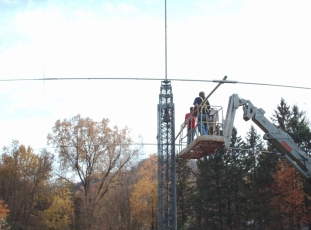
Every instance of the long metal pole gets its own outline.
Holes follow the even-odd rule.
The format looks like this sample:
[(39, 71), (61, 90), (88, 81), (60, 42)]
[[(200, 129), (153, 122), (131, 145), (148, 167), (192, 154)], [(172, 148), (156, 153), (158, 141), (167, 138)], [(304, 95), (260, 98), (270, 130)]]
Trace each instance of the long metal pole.
[(210, 93), (205, 99), (205, 101), (209, 98), (220, 85), (226, 82), (227, 76), (224, 76), (223, 80), (221, 81), (219, 81), (219, 83)]
[(166, 0), (165, 1), (165, 80), (167, 80), (167, 7), (166, 7), (167, 5)]
[(177, 139), (181, 133), (183, 129), (187, 124), (191, 117), (199, 108), (206, 100), (207, 102), (207, 100), (215, 91), (220, 85), (227, 82), (227, 80), (226, 82), (227, 76), (224, 76), (223, 80), (217, 81), (219, 82), (218, 84), (201, 103), (197, 109), (192, 112), (190, 117), (184, 122), (181, 128), (181, 129), (175, 138), (176, 141)]

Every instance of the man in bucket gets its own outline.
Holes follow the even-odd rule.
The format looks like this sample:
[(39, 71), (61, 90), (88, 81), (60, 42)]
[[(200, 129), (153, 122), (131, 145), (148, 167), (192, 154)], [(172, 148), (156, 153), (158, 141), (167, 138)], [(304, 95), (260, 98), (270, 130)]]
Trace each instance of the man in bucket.
[(210, 108), (210, 104), (208, 100), (205, 100), (205, 94), (202, 90), (199, 94), (199, 97), (196, 97), (193, 104), (194, 106), (194, 110), (196, 111), (198, 120), (198, 128), (200, 135), (208, 135), (208, 120)]

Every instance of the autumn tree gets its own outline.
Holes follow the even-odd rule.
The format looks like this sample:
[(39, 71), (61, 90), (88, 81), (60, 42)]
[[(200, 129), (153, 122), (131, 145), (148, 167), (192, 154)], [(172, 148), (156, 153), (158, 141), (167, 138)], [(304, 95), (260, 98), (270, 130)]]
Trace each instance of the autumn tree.
[[(132, 140), (129, 128), (120, 129), (116, 126), (110, 128), (108, 119), (97, 122), (89, 118), (84, 118), (78, 115), (69, 119), (57, 120), (51, 132), (47, 135), (48, 144), (53, 146), (58, 154), (61, 172), (60, 176), (75, 186), (82, 200), (77, 207), (81, 209), (79, 217), (75, 219), (79, 222), (76, 226), (85, 230), (98, 228), (101, 225), (98, 223), (101, 205), (99, 205), (101, 201), (110, 189), (118, 184), (119, 175), (125, 170), (127, 170), (131, 164), (137, 158), (139, 151), (139, 147), (131, 148)], [(68, 177), (72, 174), (73, 178)], [(77, 181), (79, 182), (77, 187)]]
[(18, 141), (13, 141), (10, 146), (4, 147), (2, 157), (1, 155), (0, 174), (0, 195), (5, 201), (7, 203), (10, 210), (7, 220), (14, 228), (21, 227), (26, 228), (43, 225), (42, 221), (39, 220), (38, 217), (42, 209), (38, 206), (44, 198), (47, 186), (46, 185), (51, 176), (53, 157), (50, 153), (44, 150), (39, 154), (35, 154), (32, 148), (28, 146), (27, 149), (24, 145), (20, 145)]
[(61, 180), (56, 180), (51, 183), (50, 190), (50, 196), (46, 197), (49, 204), (48, 208), (44, 210), (42, 214), (42, 218), (47, 228), (51, 230), (61, 230), (72, 229), (73, 223), (73, 204), (72, 199), (73, 195), (69, 185), (65, 182)]
[(0, 229), (2, 230), (6, 230), (10, 229), (10, 228), (7, 222), (6, 223), (6, 218), (9, 212), (9, 211), (6, 204), (3, 204), (3, 200), (0, 200)]
[(138, 176), (139, 180), (137, 182), (134, 186), (131, 196), (131, 204), (133, 216), (139, 223), (136, 229), (143, 229), (147, 228), (153, 230), (157, 230), (157, 204), (158, 200), (157, 187), (157, 156), (153, 153), (149, 158), (145, 160), (142, 166), (138, 172)]
[(274, 196), (272, 200), (271, 205), (277, 211), (278, 215), (278, 226), (274, 227), (281, 229), (300, 229), (302, 223), (308, 223), (310, 216), (306, 216), (305, 195), (303, 188), (303, 180), (295, 168), (291, 165), (284, 159), (278, 162), (276, 174), (273, 175), (274, 180), (273, 189)]
[(103, 206), (100, 217), (102, 225), (102, 229), (116, 230), (131, 229), (137, 229), (141, 224), (141, 220), (139, 217), (138, 219), (134, 218), (135, 213), (133, 213), (131, 205), (131, 195), (134, 189), (134, 186), (139, 179), (138, 175), (138, 171), (142, 165), (143, 160), (134, 165), (131, 169), (125, 171), (120, 177), (118, 185), (108, 191), (104, 198), (101, 202)]
[(3, 200), (0, 200), (0, 219), (6, 219), (7, 215), (8, 215), (9, 211), (6, 204), (3, 204)]

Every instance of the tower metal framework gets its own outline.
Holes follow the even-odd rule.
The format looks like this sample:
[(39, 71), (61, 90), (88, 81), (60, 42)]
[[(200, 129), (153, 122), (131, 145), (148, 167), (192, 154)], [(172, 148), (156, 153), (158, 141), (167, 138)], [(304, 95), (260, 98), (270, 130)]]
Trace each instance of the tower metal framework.
[(173, 230), (177, 229), (176, 188), (176, 179), (175, 158), (176, 160), (175, 151), (175, 111), (171, 83), (170, 81), (166, 80), (161, 82), (160, 95), (159, 93), (158, 116), (158, 132), (157, 136), (158, 146), (158, 230)]

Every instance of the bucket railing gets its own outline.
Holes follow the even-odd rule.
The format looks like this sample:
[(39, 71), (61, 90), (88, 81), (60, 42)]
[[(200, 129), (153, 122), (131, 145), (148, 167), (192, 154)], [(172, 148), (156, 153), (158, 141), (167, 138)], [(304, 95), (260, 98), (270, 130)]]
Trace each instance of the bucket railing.
[[(198, 117), (202, 115), (200, 114), (196, 117), (193, 112), (193, 114), (191, 114), (189, 118), (182, 123), (180, 127), (180, 132), (178, 133), (179, 141), (179, 152), (188, 146), (191, 143), (197, 139), (201, 134), (199, 131), (199, 126), (204, 124), (203, 123), (199, 121), (203, 119), (202, 118)], [(223, 115), (223, 108), (220, 106), (215, 106), (211, 105), (210, 108), (211, 108), (208, 115), (208, 136), (222, 136), (223, 122), (224, 122)], [(188, 123), (193, 117), (194, 115), (196, 119), (196, 124), (195, 128), (191, 129), (188, 129)], [(194, 133), (194, 137), (192, 140), (192, 133)], [(190, 143), (188, 141), (190, 138)]]

